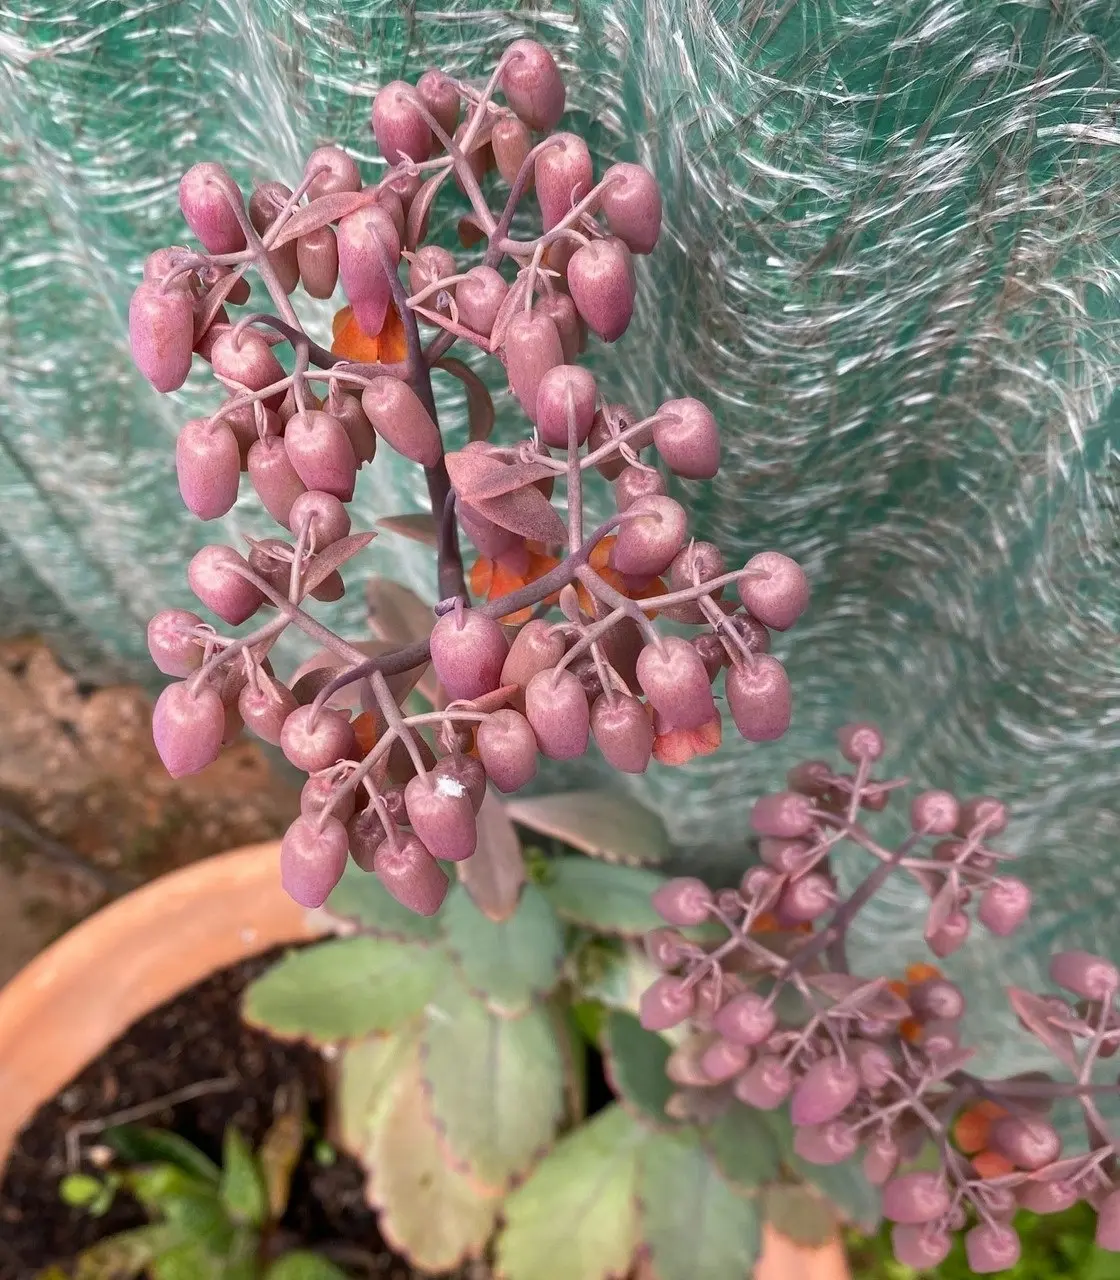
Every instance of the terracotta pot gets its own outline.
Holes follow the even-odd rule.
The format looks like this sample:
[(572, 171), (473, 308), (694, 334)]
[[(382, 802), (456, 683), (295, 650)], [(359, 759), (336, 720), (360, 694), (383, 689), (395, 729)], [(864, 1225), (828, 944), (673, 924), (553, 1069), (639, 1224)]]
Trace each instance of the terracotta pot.
[[(145, 885), (99, 911), (51, 945), (0, 990), (0, 1169), (21, 1129), (37, 1111), (141, 1017), (221, 969), (284, 944), (310, 940), (319, 935), (312, 918), (281, 891), (278, 870), (279, 842), (268, 842), (208, 858)], [(766, 1228), (763, 1254), (753, 1280), (847, 1280), (849, 1270), (839, 1241), (817, 1250), (804, 1249)]]
[(306, 913), (281, 891), (278, 870), (279, 842), (268, 842), (208, 858), (153, 881), (98, 911), (46, 949), (0, 990), (0, 1168), (4, 1164), (16, 1135), (38, 1110), (121, 1035), (133, 1022), (217, 971), (279, 945), (312, 939), (317, 934)]

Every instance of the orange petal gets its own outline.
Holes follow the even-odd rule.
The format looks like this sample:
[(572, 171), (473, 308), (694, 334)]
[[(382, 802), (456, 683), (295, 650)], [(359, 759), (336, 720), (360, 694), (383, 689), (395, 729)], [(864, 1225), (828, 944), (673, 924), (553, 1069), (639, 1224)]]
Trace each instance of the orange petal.
[(379, 359), (380, 346), (378, 338), (366, 335), (351, 314), (334, 338), (331, 349), (332, 353), (351, 361), (363, 363), (376, 363)]
[(762, 934), (769, 933), (773, 933), (779, 931), (779, 923), (776, 916), (773, 913), (765, 912), (758, 916), (755, 922), (749, 932)]
[(380, 353), (378, 358), (383, 363), (396, 363), (404, 361), (407, 356), (407, 341), (403, 322), (395, 307), (390, 303), (379, 337)]
[(337, 338), (341, 332), (351, 320), (353, 314), (351, 306), (347, 305), (338, 311), (333, 318), (332, 323), (332, 338)]
[(528, 606), (504, 616), (499, 620), (504, 624), (509, 625), (520, 625), (530, 620), (533, 614), (533, 608)]
[(972, 1157), (971, 1163), (979, 1177), (983, 1179), (992, 1179), (1001, 1177), (1014, 1172), (1015, 1168), (1014, 1164), (1001, 1154), (991, 1151), (982, 1151)]
[(611, 550), (616, 540), (616, 535), (607, 535), (600, 540), (593, 549), (589, 557), (589, 565), (598, 572), (607, 568)]
[(358, 745), (364, 756), (371, 751), (378, 738), (378, 730), (375, 716), (370, 712), (362, 712), (352, 721), (352, 728)]
[(952, 1127), (952, 1136), (958, 1147), (965, 1154), (972, 1155), (985, 1149), (989, 1140), (991, 1124), (991, 1118), (983, 1113), (980, 1107), (972, 1107), (960, 1113)]
[(900, 1025), (900, 1033), (907, 1042), (912, 1044), (916, 1044), (920, 1037), (923, 1024), (916, 1018), (910, 1017), (903, 1020)]
[(480, 599), (489, 599), (494, 573), (494, 562), (487, 557), (480, 557), (471, 568), (469, 576), (469, 584), (472, 595)]
[(889, 990), (904, 1000), (908, 999), (909, 989), (907, 983), (899, 980), (895, 980), (887, 983), (887, 989)]
[(914, 985), (944, 976), (938, 967), (928, 963), (917, 963), (906, 967), (906, 978), (909, 983)]
[(527, 581), (524, 570), (508, 565), (504, 559), (498, 559), (495, 563), (488, 599), (495, 600), (518, 590), (525, 585)]
[(655, 737), (653, 752), (655, 758), (662, 764), (671, 765), (685, 764), (697, 756), (710, 755), (719, 748), (722, 735), (721, 722), (717, 719), (694, 730), (673, 730)]

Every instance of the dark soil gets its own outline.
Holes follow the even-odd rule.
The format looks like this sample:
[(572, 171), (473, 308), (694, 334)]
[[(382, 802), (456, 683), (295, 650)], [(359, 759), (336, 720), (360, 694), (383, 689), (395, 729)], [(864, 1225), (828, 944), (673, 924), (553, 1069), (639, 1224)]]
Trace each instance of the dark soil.
[[(327, 1126), (328, 1066), (318, 1053), (304, 1045), (281, 1043), (241, 1022), (238, 1005), (243, 988), (276, 960), (274, 953), (228, 968), (142, 1019), (39, 1112), (23, 1132), (0, 1185), (0, 1280), (31, 1280), (45, 1265), (70, 1263), (82, 1249), (116, 1231), (144, 1224), (144, 1214), (127, 1195), (120, 1195), (105, 1218), (94, 1219), (61, 1203), (58, 1182), (67, 1172), (66, 1135), (76, 1124), (99, 1121), (197, 1085), (200, 1095), (144, 1115), (143, 1125), (173, 1129), (219, 1161), (224, 1130), (232, 1122), (255, 1147), (271, 1124), (276, 1090), (298, 1081), (306, 1094), (311, 1122), (321, 1134)], [(324, 1248), (348, 1273), (373, 1280), (410, 1280), (416, 1273), (380, 1240), (374, 1215), (364, 1202), (361, 1166), (341, 1153), (329, 1167), (317, 1163), (309, 1143), (294, 1179), (289, 1210), (282, 1224), (300, 1246)], [(83, 1149), (96, 1145), (96, 1134), (83, 1134)], [(201, 1092), (204, 1082), (233, 1082), (225, 1085)], [(83, 1155), (83, 1170), (96, 1172)]]

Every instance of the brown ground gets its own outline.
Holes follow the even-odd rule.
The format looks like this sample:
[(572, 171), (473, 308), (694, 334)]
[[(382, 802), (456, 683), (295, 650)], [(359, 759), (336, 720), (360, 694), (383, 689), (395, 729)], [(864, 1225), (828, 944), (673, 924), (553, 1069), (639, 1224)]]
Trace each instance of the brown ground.
[(255, 743), (240, 741), (201, 775), (177, 782), (167, 776), (150, 742), (150, 701), (142, 690), (125, 686), (92, 690), (80, 686), (37, 640), (0, 642), (0, 986), (45, 945), (108, 898), (166, 870), (230, 848), (279, 835), (298, 808), (298, 793), (275, 776)]

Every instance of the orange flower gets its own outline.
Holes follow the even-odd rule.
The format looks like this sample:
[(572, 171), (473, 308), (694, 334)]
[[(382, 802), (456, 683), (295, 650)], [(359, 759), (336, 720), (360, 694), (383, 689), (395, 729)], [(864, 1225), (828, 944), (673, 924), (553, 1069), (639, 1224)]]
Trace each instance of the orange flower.
[[(560, 563), (558, 558), (545, 554), (540, 543), (526, 542), (520, 549), (492, 560), (481, 556), (471, 568), (469, 578), (471, 592), (476, 598), (491, 601), (512, 593), (544, 576)], [(534, 608), (526, 607), (503, 617), (500, 621), (512, 625), (518, 625), (530, 619)], [(555, 604), (560, 596), (556, 591), (543, 602), (549, 605)]]
[[(908, 999), (911, 986), (917, 985), (929, 980), (942, 977), (942, 973), (937, 967), (927, 963), (917, 963), (906, 967), (906, 981), (896, 980), (888, 983), (888, 989), (904, 1000)], [(908, 1017), (901, 1022), (899, 1030), (903, 1038), (908, 1042), (914, 1044), (920, 1039), (922, 1024), (919, 1019)]]
[(332, 353), (358, 363), (395, 363), (405, 360), (407, 353), (407, 344), (402, 320), (394, 306), (390, 303), (380, 333), (372, 336), (365, 333), (360, 327), (350, 306), (344, 307), (336, 314), (332, 323)]
[(749, 931), (752, 934), (766, 934), (782, 932), (793, 932), (805, 934), (812, 933), (813, 929), (811, 922), (802, 922), (790, 928), (783, 927), (774, 913), (766, 912), (758, 916)]
[(973, 1156), (971, 1162), (978, 1176), (984, 1180), (999, 1178), (1014, 1172), (1015, 1166), (1009, 1159), (994, 1151), (985, 1150)]
[(958, 1147), (964, 1154), (973, 1155), (984, 1151), (988, 1144), (992, 1121), (1008, 1114), (1007, 1110), (998, 1104), (990, 1101), (984, 1100), (961, 1112), (953, 1124), (952, 1135)]
[(720, 746), (722, 734), (721, 720), (717, 718), (695, 729), (687, 730), (679, 729), (660, 734), (655, 737), (653, 751), (654, 758), (660, 763), (673, 766), (686, 764), (697, 756), (705, 756), (714, 753)]
[(364, 756), (371, 751), (379, 736), (377, 721), (374, 715), (367, 711), (356, 716), (352, 723), (352, 727), (356, 741)]
[(919, 963), (908, 966), (906, 973), (907, 982), (912, 985), (918, 985), (924, 982), (941, 978), (943, 975), (939, 968), (931, 964), (925, 963)]

